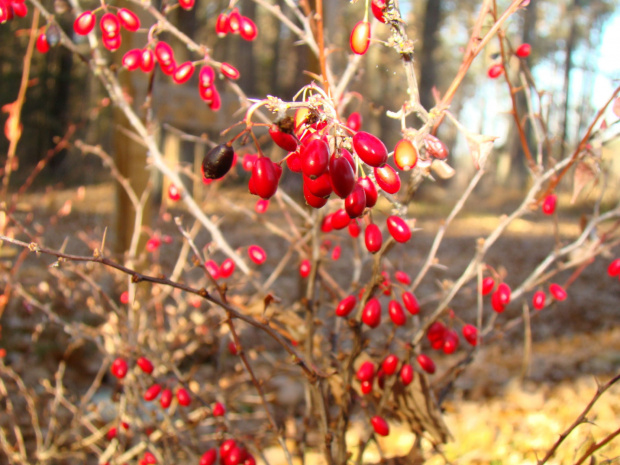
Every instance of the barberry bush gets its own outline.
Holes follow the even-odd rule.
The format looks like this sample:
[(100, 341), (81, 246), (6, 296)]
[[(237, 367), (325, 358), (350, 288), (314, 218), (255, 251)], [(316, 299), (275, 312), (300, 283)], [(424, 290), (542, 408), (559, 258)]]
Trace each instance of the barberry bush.
[[(46, 2), (0, 0), (0, 22), (31, 20), (21, 90), (8, 109), (5, 132), (9, 145), (3, 175), (2, 241), (17, 254), (3, 274), (2, 317), (25, 310), (41, 322), (34, 337), (53, 327), (59, 348), (52, 376), (38, 377), (12, 359), (12, 347), (4, 347), (0, 367), (0, 399), (5, 413), (0, 428), (0, 449), (10, 463), (180, 463), (242, 465), (276, 462), (266, 451), (279, 450), (284, 463), (362, 463), (365, 448), (377, 445), (383, 458), (393, 455), (379, 445), (399, 424), (416, 435), (402, 463), (421, 463), (452, 438), (440, 408), (459, 377), (475, 361), (479, 350), (516, 326), (529, 327), (532, 319), (571, 298), (571, 286), (594, 261), (606, 261), (608, 286), (618, 286), (619, 200), (605, 161), (590, 143), (595, 130), (620, 113), (617, 88), (569, 150), (558, 151), (545, 114), (538, 105), (544, 94), (527, 67), (532, 46), (511, 39), (508, 26), (528, 7), (529, 1), (483, 1), (449, 86), (435, 89), (432, 108), (421, 104), (415, 42), (401, 1), (381, 0), (337, 4), (353, 20), (344, 34), (325, 32), (325, 3), (254, 0), (261, 13), (275, 19), (319, 64), (293, 96), (247, 95), (240, 84), (244, 64), (214, 59), (211, 48), (187, 35), (176, 22), (178, 9), (199, 13), (194, 0), (174, 2), (69, 2), (73, 25), (61, 28)], [(148, 215), (152, 184), (139, 191), (112, 153), (69, 134), (57, 144), (99, 158), (132, 203), (133, 211), (119, 222), (135, 226), (126, 251), (113, 253), (114, 234), (81, 232), (52, 248), (48, 234), (72, 209), (68, 202), (42, 228), (17, 208), (23, 188), (10, 196), (9, 178), (18, 167), (16, 152), (23, 128), (20, 120), (33, 53), (45, 54), (59, 46), (72, 52), (100, 84), (106, 96), (90, 117), (95, 118), (109, 102), (124, 118), (123, 134), (147, 152), (144, 169), (165, 178), (165, 202), (154, 220)], [(477, 80), (501, 79), (511, 106), (511, 120), (520, 141), (528, 184), (515, 208), (498, 217), (487, 235), (472, 242), (457, 270), (444, 264), (443, 240), (493, 165), (495, 135), (479, 134), (449, 108), (467, 76)], [(169, 162), (159, 141), (160, 130), (151, 115), (158, 96), (155, 78), (190, 89), (192, 102), (226, 118), (226, 129), (211, 138), (182, 135), (208, 147), (198, 166)], [(546, 255), (526, 270), (495, 261), (493, 251), (511, 226), (526, 217), (555, 224), (555, 242)], [(468, 172), (446, 215), (437, 216), (431, 244), (423, 247), (416, 240), (415, 196), (430, 183), (445, 183), (456, 174), (455, 150), (469, 153)], [(224, 41), (235, 35), (250, 45), (263, 34), (254, 18), (242, 14), (246, 3), (234, 2), (218, 11), (208, 5), (212, 36)], [(403, 88), (382, 89), (400, 103), (391, 109), (354, 90), (358, 79), (374, 80), (378, 70), (364, 65), (370, 54), (393, 61)], [(545, 463), (608, 387), (617, 382), (617, 376), (601, 387), (582, 415), (537, 463)], [(564, 232), (567, 208), (582, 208), (578, 234)], [(127, 86), (130, 73), (144, 73), (143, 99), (138, 102)], [(472, 65), (490, 46), (497, 50), (493, 63), (482, 73)], [(77, 352), (97, 368), (82, 374), (69, 360)], [(440, 135), (449, 126), (465, 143), (451, 148)], [(615, 438), (617, 431), (582, 453), (581, 462)], [(379, 131), (377, 109), (395, 124), (387, 131)], [(594, 185), (595, 202), (578, 203), (585, 187)], [(567, 205), (557, 193), (572, 187), (573, 205)], [(36, 285), (27, 285), (26, 269), (38, 268)], [(361, 428), (359, 444), (350, 444), (348, 434)], [(33, 169), (28, 186), (53, 154)], [(137, 48), (122, 46), (127, 37)]]

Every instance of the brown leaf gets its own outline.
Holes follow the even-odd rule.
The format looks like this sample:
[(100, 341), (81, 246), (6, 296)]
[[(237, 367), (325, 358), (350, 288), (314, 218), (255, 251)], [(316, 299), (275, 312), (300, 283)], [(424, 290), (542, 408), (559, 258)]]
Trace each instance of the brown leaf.
[(595, 162), (591, 160), (587, 160), (579, 163), (575, 168), (573, 186), (573, 192), (571, 200), (571, 204), (574, 204), (578, 196), (586, 185), (591, 181), (596, 179), (599, 171)]
[(475, 134), (467, 132), (466, 136), (471, 156), (472, 156), (476, 169), (484, 169), (487, 159), (493, 148), (494, 142), (498, 137), (492, 136), (487, 136), (479, 134)]

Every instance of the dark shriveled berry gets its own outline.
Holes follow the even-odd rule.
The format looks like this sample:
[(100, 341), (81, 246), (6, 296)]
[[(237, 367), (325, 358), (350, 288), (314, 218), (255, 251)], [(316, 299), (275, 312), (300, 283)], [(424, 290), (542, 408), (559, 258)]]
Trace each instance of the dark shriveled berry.
[(224, 144), (220, 144), (209, 151), (202, 161), (202, 174), (205, 179), (218, 179), (223, 177), (231, 169), (234, 158), (234, 151), (231, 146)]

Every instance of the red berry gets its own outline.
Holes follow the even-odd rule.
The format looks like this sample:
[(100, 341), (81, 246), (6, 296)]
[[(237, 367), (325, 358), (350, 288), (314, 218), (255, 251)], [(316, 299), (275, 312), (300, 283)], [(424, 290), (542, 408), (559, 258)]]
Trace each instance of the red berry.
[(195, 0), (179, 0), (179, 5), (185, 10), (190, 10), (194, 7), (195, 3)]
[(380, 324), (381, 320), (381, 307), (380, 303), (377, 298), (370, 298), (367, 302), (363, 310), (362, 317), (362, 322), (372, 328), (376, 328)]
[(371, 34), (370, 23), (367, 21), (359, 21), (354, 27), (351, 33), (350, 38), (350, 46), (352, 51), (356, 54), (362, 55), (365, 54), (369, 47)]
[(122, 65), (130, 71), (134, 71), (140, 67), (142, 52), (140, 49), (132, 49), (125, 53), (122, 59)]
[(242, 462), (244, 451), (240, 447), (236, 446), (231, 448), (224, 460), (223, 465), (238, 465)]
[[(26, 16), (28, 12), (28, 8), (25, 2), (21, 1), (17, 0), (19, 1), (13, 1), (11, 4), (12, 9), (15, 16), (22, 18)], [(2, 16), (1, 12), (0, 14), (0, 18)], [(2, 20), (0, 20), (1, 24)]]
[(411, 284), (411, 280), (408, 274), (402, 271), (396, 271), (394, 275), (396, 280), (403, 284), (407, 285)]
[(362, 381), (361, 384), (361, 390), (364, 395), (366, 395), (372, 392), (373, 385), (373, 381)]
[(493, 291), (495, 284), (495, 280), (491, 277), (487, 277), (483, 279), (482, 283), (481, 294), (483, 295), (487, 295)]
[(173, 184), (170, 184), (168, 188), (168, 196), (170, 200), (174, 202), (179, 201), (181, 197), (181, 193), (177, 186)]
[(270, 201), (268, 200), (263, 199), (259, 199), (256, 203), (254, 208), (256, 212), (256, 213), (261, 214), (265, 213), (267, 211)]
[(359, 131), (361, 127), (362, 123), (362, 117), (360, 113), (358, 112), (352, 112), (347, 119), (346, 126), (350, 129), (354, 131)]
[(303, 194), (307, 204), (312, 207), (318, 209), (323, 207), (327, 202), (327, 197), (319, 197), (313, 194), (309, 189), (307, 183), (303, 183)]
[(394, 151), (394, 161), (397, 167), (402, 170), (406, 171), (410, 170), (416, 166), (418, 158), (418, 152), (412, 142), (407, 139), (401, 139), (396, 145)]
[(487, 73), (489, 77), (490, 78), (494, 79), (499, 77), (504, 71), (503, 65), (501, 64), (494, 64), (489, 68)]
[(153, 252), (157, 250), (160, 246), (161, 244), (161, 240), (156, 236), (150, 238), (147, 242), (145, 247), (148, 252)]
[(366, 196), (366, 207), (371, 208), (376, 204), (378, 197), (378, 193), (376, 187), (373, 182), (369, 177), (363, 177), (358, 180), (358, 184), (364, 188)]
[(218, 264), (214, 260), (210, 259), (204, 263), (205, 268), (211, 277), (216, 280), (220, 278), (220, 272)]
[(258, 34), (258, 30), (256, 25), (249, 17), (241, 16), (240, 28), (239, 33), (242, 38), (247, 41), (251, 41), (255, 40)]
[(446, 333), (446, 327), (441, 322), (437, 321), (431, 324), (427, 331), (427, 337), (433, 348), (437, 349), (442, 346), (445, 339)]
[(366, 206), (366, 198), (364, 189), (358, 184), (356, 184), (353, 189), (351, 193), (346, 197), (345, 202), (345, 209), (347, 213), (350, 218), (355, 218), (361, 216)]
[(149, 73), (154, 70), (155, 62), (155, 56), (153, 51), (149, 48), (144, 48), (141, 53), (140, 68), (144, 73)]
[(304, 183), (312, 194), (318, 197), (325, 198), (329, 197), (332, 191), (332, 187), (330, 177), (330, 175), (327, 171), (322, 174), (314, 178), (309, 177), (305, 174), (303, 174), (303, 181)]
[(174, 54), (172, 49), (170, 45), (163, 41), (159, 41), (155, 46), (154, 53), (156, 58), (162, 69), (171, 65), (174, 64)]
[(144, 373), (150, 374), (154, 371), (154, 367), (151, 361), (147, 358), (143, 356), (142, 356), (137, 359), (137, 364)]
[(222, 278), (226, 278), (230, 277), (233, 273), (235, 269), (235, 262), (230, 258), (228, 258), (221, 263), (220, 270), (220, 275)]
[(73, 27), (74, 31), (79, 35), (86, 35), (92, 31), (94, 27), (96, 22), (96, 18), (95, 14), (91, 11), (84, 11), (75, 19)]
[(377, 183), (381, 189), (390, 194), (395, 194), (399, 191), (401, 186), (401, 182), (398, 173), (390, 165), (386, 164), (382, 166), (374, 168), (374, 173)]
[(375, 432), (379, 435), (381, 436), (385, 436), (389, 435), (389, 426), (386, 420), (382, 417), (378, 416), (374, 416), (371, 420), (371, 423)]
[(206, 88), (210, 88), (214, 85), (215, 79), (215, 73), (212, 67), (208, 66), (204, 66), (200, 69), (199, 76), (199, 82), (200, 86)]
[(117, 435), (117, 428), (115, 427), (111, 427), (106, 434), (106, 438), (109, 440), (110, 440), (114, 439)]
[(421, 368), (426, 372), (430, 374), (434, 374), (436, 370), (436, 368), (434, 363), (432, 359), (428, 356), (424, 354), (420, 354), (417, 358), (417, 361)]
[(335, 312), (336, 316), (345, 317), (349, 315), (355, 307), (357, 300), (355, 296), (348, 296), (339, 302)]
[(384, 13), (387, 7), (387, 3), (386, 0), (372, 0), (371, 5), (371, 10), (373, 14), (377, 20), (383, 23), (387, 22), (386, 18), (384, 17)]
[(119, 20), (117, 16), (112, 13), (108, 12), (103, 15), (100, 20), (100, 26), (102, 34), (105, 38), (111, 39), (117, 37), (120, 33), (120, 29), (121, 25)]
[(377, 253), (381, 249), (382, 245), (382, 234), (379, 227), (372, 223), (366, 227), (365, 234), (365, 243), (367, 250), (371, 253)]
[(542, 291), (538, 291), (534, 293), (532, 301), (533, 306), (536, 310), (540, 310), (544, 308), (546, 301), (546, 296), (544, 292)]
[(219, 448), (220, 458), (221, 459), (225, 459), (233, 448), (236, 447), (236, 441), (232, 439), (228, 439), (224, 441), (223, 441)]
[(214, 417), (219, 417), (223, 416), (226, 412), (226, 410), (223, 404), (219, 402), (216, 402), (213, 407), (212, 409), (212, 413)]
[(511, 294), (511, 290), (509, 286), (505, 283), (500, 283), (496, 291), (496, 292), (499, 296), (498, 298), (500, 303), (504, 305), (506, 305), (510, 302)]
[(405, 386), (409, 385), (413, 380), (414, 376), (414, 372), (413, 367), (409, 364), (404, 364), (401, 369), (400, 372), (400, 376), (402, 384)]
[(406, 242), (410, 239), (411, 235), (411, 231), (409, 227), (405, 221), (401, 218), (397, 216), (391, 216), (386, 219), (388, 231), (391, 235), (397, 242), (402, 243)]
[(41, 33), (37, 38), (36, 45), (37, 51), (43, 54), (47, 53), (50, 49), (50, 45), (48, 41), (47, 37), (45, 33)]
[(244, 460), (243, 465), (256, 465), (256, 461), (252, 455), (248, 455), (248, 457)]
[(155, 457), (152, 453), (147, 451), (148, 452), (145, 452), (143, 457), (144, 463), (148, 465), (152, 465), (157, 463), (157, 461)]
[(332, 221), (333, 217), (333, 213), (330, 213), (325, 216), (322, 221), (321, 226), (321, 231), (325, 233), (331, 232), (334, 228), (333, 227)]
[(459, 343), (459, 339), (457, 331), (452, 330), (446, 331), (446, 334), (443, 343), (442, 349), (445, 354), (451, 354), (455, 352), (458, 347)]
[(251, 172), (254, 164), (258, 158), (258, 154), (245, 154), (242, 159), (242, 166), (245, 172), (246, 171)]
[(340, 209), (332, 214), (332, 218), (331, 222), (334, 229), (339, 230), (346, 228), (350, 223), (351, 219), (345, 209)]
[(498, 313), (502, 313), (505, 310), (506, 304), (502, 303), (501, 297), (499, 293), (497, 291), (492, 294), (491, 302), (493, 310)]
[(266, 260), (267, 256), (265, 251), (261, 247), (256, 245), (253, 245), (248, 248), (248, 255), (251, 260), (258, 265), (263, 264)]
[(295, 152), (288, 153), (290, 154), (285, 158), (287, 165), (287, 167), (293, 172), (301, 172), (301, 158), (298, 152), (296, 150)]
[(228, 15), (225, 13), (220, 13), (217, 18), (216, 23), (215, 29), (216, 33), (219, 37), (223, 37), (229, 32), (228, 19)]
[(137, 15), (132, 11), (126, 8), (122, 8), (117, 11), (117, 15), (120, 23), (126, 30), (133, 32), (137, 31), (140, 27), (140, 21)]
[(515, 53), (518, 57), (524, 58), (530, 55), (531, 51), (531, 45), (527, 43), (522, 43), (518, 48)]
[(354, 170), (346, 157), (343, 153), (347, 149), (341, 149), (332, 155), (329, 161), (329, 174), (332, 187), (337, 196), (341, 198), (346, 198), (353, 190), (356, 185)]
[(121, 379), (125, 377), (128, 371), (128, 365), (125, 360), (121, 358), (116, 358), (113, 362), (111, 366), (111, 371), (113, 375), (119, 379)]
[(473, 346), (476, 346), (478, 342), (478, 331), (476, 327), (472, 325), (468, 324), (467, 324), (463, 326), (462, 331), (463, 336), (468, 343)]
[(349, 224), (348, 226), (348, 230), (351, 237), (356, 238), (358, 237), (361, 231), (361, 229), (357, 220), (353, 219)]
[(191, 403), (191, 397), (187, 390), (183, 388), (179, 388), (176, 393), (176, 396), (178, 401), (180, 405), (185, 406), (189, 406)]
[(228, 17), (228, 24), (229, 32), (236, 34), (240, 33), (241, 23), (241, 16), (239, 12), (238, 8), (234, 8), (231, 12)]
[(154, 384), (146, 390), (143, 397), (145, 401), (151, 401), (157, 398), (159, 395), (162, 389), (160, 385), (158, 384)]
[(607, 269), (607, 272), (610, 277), (615, 277), (620, 275), (620, 258), (617, 258), (610, 263)]
[(215, 465), (217, 458), (217, 451), (214, 449), (210, 449), (202, 455), (200, 460), (199, 465)]
[(268, 199), (274, 195), (277, 190), (281, 173), (281, 169), (276, 165), (267, 157), (260, 157), (254, 164), (250, 181), (251, 187), (250, 192), (254, 193), (264, 199)]
[(296, 150), (298, 146), (298, 142), (296, 138), (293, 134), (287, 133), (281, 130), (277, 124), (272, 124), (269, 129), (269, 134), (274, 142), (280, 147), (289, 152), (292, 152)]
[(182, 84), (188, 81), (192, 76), (195, 70), (194, 64), (190, 62), (186, 62), (177, 66), (173, 74), (172, 73), (173, 81), (177, 84)]
[(402, 326), (406, 324), (406, 316), (402, 307), (397, 300), (390, 300), (388, 307), (389, 315), (393, 323), (398, 326)]
[(389, 376), (395, 373), (398, 365), (399, 364), (399, 360), (397, 356), (393, 354), (391, 354), (386, 357), (382, 363), (382, 367), (385, 374)]
[(308, 145), (302, 146), (301, 152), (302, 172), (309, 177), (316, 177), (321, 175), (327, 170), (329, 163), (329, 148), (326, 142), (321, 139), (313, 139)]
[(403, 292), (402, 297), (403, 303), (405, 307), (411, 315), (415, 315), (419, 313), (420, 309), (419, 303), (416, 297), (410, 292)]
[(367, 132), (359, 131), (352, 138), (354, 150), (361, 159), (368, 165), (374, 167), (378, 167), (383, 165), (386, 163), (388, 156), (387, 148), (383, 142), (375, 136)]
[(438, 159), (443, 160), (447, 158), (449, 153), (447, 148), (445, 144), (438, 138), (430, 134), (424, 137), (424, 145), (428, 156)]
[(340, 258), (341, 252), (341, 247), (339, 246), (335, 246), (332, 252), (331, 259), (332, 257), (332, 260), (336, 261)]
[(558, 284), (554, 283), (553, 283), (549, 285), (549, 290), (555, 300), (562, 301), (567, 298), (567, 294), (563, 287)]
[(240, 73), (239, 72), (235, 67), (228, 63), (224, 62), (221, 65), (220, 70), (223, 75), (228, 78), (232, 80), (236, 80), (240, 77)]
[(129, 292), (127, 291), (125, 291), (121, 294), (120, 298), (120, 302), (123, 304), (128, 304), (129, 302)]
[(375, 366), (373, 362), (369, 361), (366, 361), (361, 364), (356, 373), (356, 378), (360, 381), (370, 381), (374, 378), (375, 374)]
[(237, 355), (238, 351), (236, 344), (235, 345), (234, 341), (229, 341), (228, 346), (229, 353), (232, 355)]
[(160, 404), (163, 409), (167, 409), (171, 404), (173, 396), (172, 391), (167, 388), (162, 391), (160, 399)]
[(556, 206), (557, 201), (557, 197), (555, 194), (551, 194), (547, 196), (546, 196), (544, 200), (542, 205), (542, 209), (543, 213), (547, 215), (551, 215), (554, 213)]
[(304, 259), (301, 264), (300, 267), (299, 272), (301, 277), (306, 279), (309, 275), (311, 271), (311, 264), (310, 260), (306, 259)]

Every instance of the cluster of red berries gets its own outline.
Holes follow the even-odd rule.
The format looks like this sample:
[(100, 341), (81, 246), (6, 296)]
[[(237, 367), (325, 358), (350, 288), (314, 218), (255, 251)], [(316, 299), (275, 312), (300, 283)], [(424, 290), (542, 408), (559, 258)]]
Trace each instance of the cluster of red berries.
[(147, 252), (152, 253), (158, 250), (162, 243), (167, 244), (172, 244), (173, 238), (169, 235), (165, 235), (161, 237), (157, 235), (154, 235), (148, 239), (145, 246)]
[[(168, 388), (163, 388), (159, 383), (154, 383), (145, 391), (143, 397), (145, 401), (152, 401), (158, 398), (161, 393), (160, 402), (162, 408), (167, 409), (171, 404), (173, 396), (172, 390)], [(126, 360), (119, 357), (114, 360), (111, 366), (111, 373), (119, 379), (124, 379), (128, 372), (128, 364)], [(191, 404), (191, 397), (188, 391), (184, 387), (179, 387), (176, 391), (176, 397), (179, 405), (188, 406)], [(141, 371), (149, 375), (153, 373), (154, 367), (152, 363), (148, 358), (141, 356), (135, 361)]]
[(200, 460), (199, 465), (214, 465), (217, 461), (219, 451), (219, 463), (222, 465), (255, 465), (256, 461), (253, 456), (243, 446), (239, 444), (233, 439), (225, 439), (220, 445), (218, 451), (214, 448), (209, 450), (202, 455)]
[[(503, 74), (504, 70), (504, 66), (500, 63), (497, 63), (490, 66), (487, 72), (489, 78), (493, 79), (497, 78)], [(524, 43), (520, 46), (519, 46), (515, 52), (515, 55), (520, 58), (525, 58), (529, 56), (531, 52), (531, 45), (527, 43)]]
[(228, 13), (220, 13), (216, 21), (215, 31), (219, 37), (223, 37), (230, 33), (240, 35), (244, 40), (251, 41), (255, 40), (258, 34), (258, 29), (255, 23), (251, 19), (240, 14), (239, 10), (235, 7)]
[(26, 3), (25, 5), (25, 0), (0, 0), (0, 24), (2, 24), (13, 19), (14, 16), (21, 17), (26, 17), (28, 10)]
[(398, 357), (393, 354), (389, 354), (384, 359), (378, 369), (372, 361), (366, 361), (361, 364), (356, 373), (356, 378), (360, 383), (360, 389), (363, 395), (369, 395), (373, 390), (375, 379), (379, 388), (383, 389), (385, 385), (385, 380), (386, 376), (398, 375), (400, 381), (404, 386), (408, 386), (413, 381), (414, 375), (414, 370), (411, 364), (407, 363), (401, 363)]
[[(140, 27), (140, 21), (136, 14), (127, 8), (119, 8), (116, 12), (116, 14), (110, 11), (106, 11), (99, 20), (99, 25), (102, 36), (102, 40), (104, 47), (111, 51), (117, 50), (121, 44), (121, 27), (131, 32), (136, 32)], [(77, 16), (74, 22), (73, 28), (76, 34), (81, 35), (88, 35), (94, 28), (97, 21), (96, 16), (94, 11), (87, 10)]]
[[(549, 292), (553, 298), (557, 301), (564, 301), (567, 297), (567, 293), (564, 288), (560, 285), (556, 283), (549, 284)], [(537, 290), (534, 294), (532, 298), (532, 304), (535, 310), (541, 310), (546, 306), (547, 298), (545, 292), (541, 290)]]
[(483, 278), (481, 290), (482, 295), (487, 295), (492, 293), (491, 300), (492, 309), (498, 313), (502, 313), (510, 302), (511, 298), (511, 288), (504, 282), (500, 283), (495, 290), (495, 280), (491, 277)]

